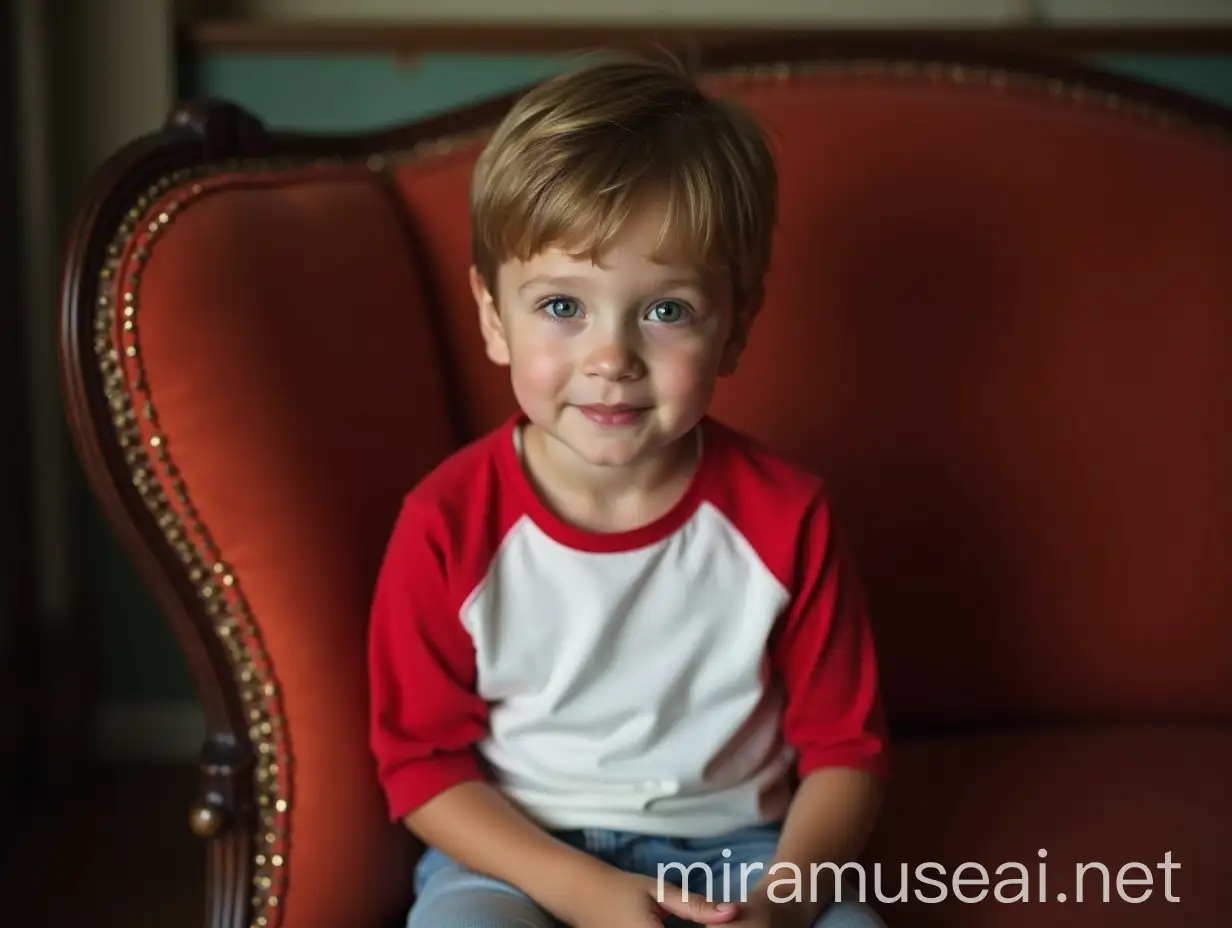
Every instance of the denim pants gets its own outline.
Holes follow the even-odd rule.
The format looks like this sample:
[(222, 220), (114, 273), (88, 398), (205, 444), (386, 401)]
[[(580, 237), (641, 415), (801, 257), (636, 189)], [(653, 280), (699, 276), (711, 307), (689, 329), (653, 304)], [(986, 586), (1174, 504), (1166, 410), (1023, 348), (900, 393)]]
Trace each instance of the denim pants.
[[(742, 873), (746, 889), (767, 873), (777, 846), (779, 825), (749, 827), (715, 838), (689, 839), (642, 835), (602, 829), (588, 829), (553, 832), (555, 837), (620, 869), (658, 879), (662, 875), (664, 892), (679, 892), (679, 885), (716, 901), (739, 901), (742, 897)], [(522, 892), (496, 879), (469, 870), (431, 847), (422, 856), (415, 874), (416, 902), (411, 911), (406, 928), (560, 928), (560, 923), (545, 913)], [(872, 908), (858, 899), (856, 888), (844, 880), (841, 896), (829, 905), (814, 924), (814, 928), (886, 928)], [(815, 877), (802, 870), (798, 878), (800, 891), (834, 894), (833, 871), (823, 870)], [(675, 928), (694, 924), (669, 917), (665, 925)], [(769, 876), (775, 880), (792, 879), (793, 874), (777, 870)], [(775, 895), (787, 896), (792, 886), (781, 883)]]

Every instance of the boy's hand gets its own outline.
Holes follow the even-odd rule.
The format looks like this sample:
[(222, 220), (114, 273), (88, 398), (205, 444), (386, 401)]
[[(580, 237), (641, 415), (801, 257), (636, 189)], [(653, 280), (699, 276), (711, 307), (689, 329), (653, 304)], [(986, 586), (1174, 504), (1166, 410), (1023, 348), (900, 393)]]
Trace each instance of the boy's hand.
[(674, 915), (699, 925), (722, 924), (736, 924), (733, 920), (741, 913), (738, 905), (709, 902), (703, 895), (694, 894), (684, 895), (678, 886), (664, 887), (663, 900), (659, 900), (659, 885), (656, 879), (614, 869), (596, 876), (583, 887), (577, 887), (576, 901), (563, 916), (570, 928), (662, 928), (666, 915)]
[(728, 928), (811, 928), (821, 911), (821, 907), (801, 901), (775, 901), (764, 886), (760, 884), (750, 890), (747, 901), (741, 906), (739, 916), (733, 921), (727, 923)]

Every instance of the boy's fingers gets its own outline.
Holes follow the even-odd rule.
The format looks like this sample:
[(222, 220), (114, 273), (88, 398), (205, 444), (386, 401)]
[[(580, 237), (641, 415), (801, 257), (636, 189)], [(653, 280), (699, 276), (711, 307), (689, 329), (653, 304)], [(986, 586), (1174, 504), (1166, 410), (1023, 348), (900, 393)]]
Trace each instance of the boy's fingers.
[(665, 911), (682, 918), (701, 924), (721, 924), (732, 920), (737, 916), (739, 909), (737, 905), (729, 903), (719, 903), (706, 900), (704, 896), (693, 894), (684, 895), (680, 892), (664, 892), (658, 903)]

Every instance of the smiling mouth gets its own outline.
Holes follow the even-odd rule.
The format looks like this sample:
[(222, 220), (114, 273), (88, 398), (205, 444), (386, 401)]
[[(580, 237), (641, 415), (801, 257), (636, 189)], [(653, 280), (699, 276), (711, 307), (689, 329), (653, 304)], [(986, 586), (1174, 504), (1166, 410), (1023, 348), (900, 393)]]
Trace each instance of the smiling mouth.
[(625, 404), (607, 405), (599, 404), (581, 405), (576, 407), (586, 418), (597, 424), (605, 426), (626, 426), (636, 423), (648, 413), (650, 407)]

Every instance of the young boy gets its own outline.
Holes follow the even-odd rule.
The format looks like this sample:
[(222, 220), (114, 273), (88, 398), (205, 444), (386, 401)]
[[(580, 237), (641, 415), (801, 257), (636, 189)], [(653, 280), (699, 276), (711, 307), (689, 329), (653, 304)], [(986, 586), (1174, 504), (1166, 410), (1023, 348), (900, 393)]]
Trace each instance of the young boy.
[(452, 456), (406, 496), (377, 586), (370, 631), (372, 742), (392, 818), (404, 822), (428, 847), (416, 872), (410, 928), (632, 928), (685, 923), (770, 928), (850, 928), (883, 924), (846, 886), (837, 900), (834, 873), (858, 855), (876, 819), (888, 756), (872, 641), (854, 568), (834, 523), (825, 483), (706, 415), (717, 377), (733, 372), (759, 305), (776, 214), (777, 180), (773, 159), (757, 126), (736, 108), (708, 98), (671, 64), (609, 59), (548, 82), (525, 97), (497, 130), (479, 160), (472, 185), (473, 258), (471, 281), (489, 359), (509, 368), (520, 414)]

